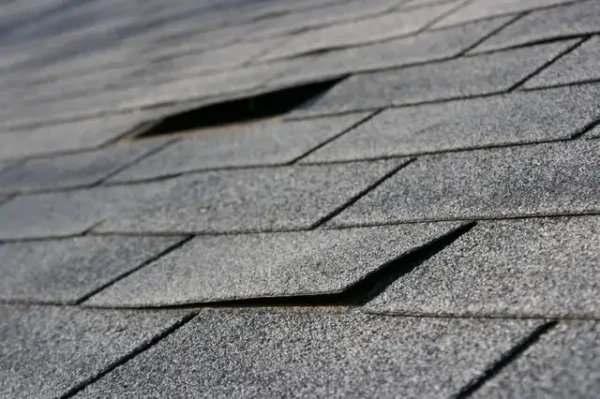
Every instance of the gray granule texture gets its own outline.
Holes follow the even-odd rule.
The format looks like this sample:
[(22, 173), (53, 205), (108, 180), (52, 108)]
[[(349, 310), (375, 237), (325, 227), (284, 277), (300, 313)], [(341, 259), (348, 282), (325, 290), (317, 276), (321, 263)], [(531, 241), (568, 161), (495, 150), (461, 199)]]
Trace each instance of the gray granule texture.
[(363, 316), (356, 314), (340, 314), (289, 312), (245, 312), (209, 311), (200, 313), (194, 320), (150, 349), (85, 389), (77, 398), (217, 398), (313, 397), (318, 398), (382, 398), (405, 397), (434, 398), (452, 397), (465, 384), (476, 377), (534, 328), (539, 323), (534, 321), (421, 319)]
[(473, 397), (480, 398), (565, 398), (581, 399), (595, 397), (600, 390), (600, 324), (596, 321), (565, 321), (543, 336), (536, 343), (510, 364), (498, 375), (486, 383)]
[(341, 82), (316, 101), (293, 112), (292, 116), (321, 115), (348, 111), (369, 109), (392, 105), (404, 105), (496, 93), (506, 91), (543, 65), (576, 43), (576, 39), (560, 42), (471, 57), (464, 57), (448, 61), (366, 74), (355, 75)]
[(310, 56), (295, 58), (297, 65), (290, 65), (290, 69), (280, 77), (274, 80), (275, 84), (290, 84), (302, 81), (318, 80), (333, 75), (403, 66), (453, 57), (472, 46), (486, 35), (509, 21), (511, 17), (500, 17), (468, 24), (445, 30), (435, 31), (425, 31), (416, 35), (396, 39), (383, 42), (328, 51), (324, 53)]
[(0, 174), (0, 192), (22, 192), (77, 187), (95, 184), (127, 165), (134, 162), (165, 143), (161, 140), (151, 143), (112, 147), (100, 150), (40, 159), (34, 159), (17, 164)]
[(0, 299), (11, 301), (41, 301), (67, 303), (73, 303), (121, 275), (135, 268), (180, 241), (180, 238), (138, 237), (81, 237), (67, 239), (9, 243), (0, 245), (0, 272), (2, 276), (0, 283)]
[(600, 63), (600, 36), (595, 36), (590, 39), (574, 50), (558, 60), (550, 66), (542, 71), (523, 86), (526, 88), (535, 88), (547, 86), (565, 85), (580, 82), (600, 80), (600, 70), (597, 68)]
[(438, 16), (455, 8), (458, 4), (454, 3), (436, 5), (426, 9), (420, 9), (392, 12), (360, 20), (325, 27), (293, 35), (291, 39), (273, 51), (269, 52), (263, 59), (270, 60), (300, 55), (312, 52), (355, 45), (363, 43), (375, 42), (411, 34), (423, 29)]
[(440, 223), (337, 230), (321, 230), (304, 232), (212, 237), (199, 237), (113, 285), (85, 302), (94, 306), (150, 306), (208, 302), (238, 299), (339, 293), (385, 264), (425, 245), (458, 227), (458, 223)]
[(600, 85), (585, 85), (540, 91), (510, 94), (503, 96), (457, 101), (446, 103), (394, 109), (387, 110), (320, 149), (301, 161), (306, 163), (339, 160), (349, 160), (390, 156), (398, 156), (452, 150), (565, 139), (581, 132), (600, 117), (600, 107), (597, 100), (600, 96)]
[(113, 140), (127, 133), (144, 120), (145, 116), (141, 113), (128, 113), (130, 114), (113, 115), (59, 124), (49, 124), (35, 128), (19, 129), (2, 128), (0, 135), (0, 159), (16, 158), (61, 152), (96, 148)]
[(110, 365), (127, 356), (133, 351), (181, 320), (187, 313), (177, 311), (171, 312), (144, 312), (84, 310), (73, 308), (35, 307), (12, 307), (0, 306), (0, 375), (0, 397), (8, 399), (17, 398), (48, 399), (61, 397), (69, 391), (105, 370)]
[(149, 206), (118, 214), (98, 227), (96, 231), (111, 232), (200, 232), (204, 233), (262, 231), (309, 228), (396, 168), (404, 164), (407, 160), (370, 162), (341, 165), (257, 169), (232, 171), (208, 172), (182, 178), (177, 186), (164, 196)]
[(422, 157), (399, 171), (330, 221), (333, 226), (409, 221), (492, 218), (532, 215), (578, 214), (600, 211), (600, 143), (596, 140), (584, 140), (576, 142), (561, 143), (464, 152)]
[(530, 13), (491, 37), (475, 48), (473, 52), (487, 51), (522, 45), (534, 42), (575, 35), (581, 35), (600, 32), (598, 21), (600, 17), (600, 4), (595, 0), (590, 1), (577, 1), (572, 4), (535, 11)]
[(367, 305), (367, 311), (405, 314), (540, 317), (600, 317), (600, 284), (597, 277), (600, 272), (600, 216), (582, 217), (482, 222), (451, 245), (390, 286), (386, 291)]
[(350, 115), (280, 123), (275, 122), (260, 124), (253, 124), (223, 129), (209, 129), (190, 132), (191, 136), (185, 136), (179, 141), (126, 169), (111, 179), (111, 181), (124, 181), (141, 179), (205, 169), (275, 164), (281, 164), (292, 161), (322, 143), (349, 128), (367, 116), (367, 112)]
[(29, 195), (16, 197), (0, 206), (0, 218), (3, 222), (0, 226), (0, 239), (14, 239), (52, 237), (80, 234), (88, 230), (101, 221), (121, 211), (138, 207), (142, 207), (144, 203), (151, 202), (155, 197), (168, 195), (175, 181), (171, 180), (155, 183), (150, 183), (133, 186), (100, 187), (91, 189), (52, 193)]
[(514, 14), (545, 7), (571, 2), (574, 0), (530, 0), (526, 1), (516, 0), (477, 0), (479, 1), (468, 2), (466, 6), (462, 7), (433, 25), (434, 28), (439, 28), (446, 27), (486, 18), (492, 17), (496, 15)]

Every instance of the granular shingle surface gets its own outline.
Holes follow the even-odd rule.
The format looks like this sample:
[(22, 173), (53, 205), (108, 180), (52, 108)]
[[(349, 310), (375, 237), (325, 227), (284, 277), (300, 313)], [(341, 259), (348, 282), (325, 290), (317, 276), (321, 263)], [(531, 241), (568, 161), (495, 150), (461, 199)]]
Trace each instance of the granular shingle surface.
[(0, 174), (0, 192), (24, 192), (77, 187), (92, 185), (101, 181), (159, 148), (166, 143), (157, 141), (152, 143), (108, 148), (89, 152), (84, 152), (38, 159), (32, 159), (16, 164)]
[(214, 233), (306, 229), (314, 226), (390, 173), (405, 164), (406, 160), (370, 162), (345, 165), (310, 166), (297, 168), (261, 169), (233, 171), (207, 172), (185, 178), (164, 196), (130, 212), (121, 212), (95, 229), (102, 232), (165, 233), (171, 232)]
[(525, 88), (534, 88), (551, 86), (566, 85), (574, 83), (600, 80), (600, 74), (596, 68), (600, 60), (600, 36), (594, 36), (572, 52), (533, 78), (524, 85)]
[(0, 25), (0, 398), (349, 398), (598, 397), (597, 352), (600, 192), (600, 0), (213, 0), (141, 1), (22, 0), (1, 2)]
[(596, 317), (600, 315), (600, 298), (596, 294), (600, 288), (597, 276), (600, 272), (600, 216), (491, 222), (482, 222), (448, 247), (421, 265), (412, 273), (399, 280), (367, 306), (368, 310), (405, 314), (434, 314), (495, 316)]
[(516, 46), (564, 37), (596, 33), (600, 32), (598, 21), (600, 17), (600, 3), (596, 0), (575, 2), (532, 12), (515, 22), (487, 40), (473, 50), (474, 52), (495, 50), (503, 48)]
[(502, 92), (511, 88), (537, 69), (576, 43), (575, 40), (541, 45), (530, 48), (456, 59), (449, 61), (367, 74), (354, 75), (329, 91), (326, 95), (314, 103), (293, 113), (296, 116), (325, 114), (383, 107), (387, 104), (404, 105)]
[(352, 206), (333, 219), (330, 224), (334, 226), (409, 221), (517, 217), (541, 215), (600, 213), (600, 187), (597, 183), (600, 178), (600, 142), (591, 140), (575, 143), (561, 143), (453, 153), (420, 158), (362, 197)]
[(92, 293), (104, 285), (134, 269), (179, 242), (180, 238), (172, 237), (165, 238), (157, 237), (80, 237), (64, 239), (0, 244), (0, 258), (3, 259), (0, 269), (3, 277), (0, 283), (0, 300), (27, 302), (48, 302), (73, 303)]
[(210, 312), (203, 312), (190, 323), (159, 344), (82, 392), (77, 398), (170, 397), (174, 398), (289, 397), (393, 397), (397, 396), (430, 398), (451, 397), (463, 385), (483, 371), (505, 351), (528, 334), (540, 322), (530, 321), (408, 319), (357, 315), (263, 312)]
[(600, 118), (600, 105), (595, 101), (600, 95), (600, 85), (590, 85), (514, 94), (510, 96), (492, 97), (405, 108), (389, 109), (302, 160), (302, 162), (317, 162), (337, 160), (357, 160), (376, 157), (395, 156), (502, 145), (530, 143), (566, 139), (582, 132), (587, 126)]
[(228, 129), (218, 129), (196, 132), (194, 136), (177, 142), (116, 175), (110, 181), (125, 181), (156, 177), (164, 175), (177, 174), (197, 170), (275, 164), (284, 164), (292, 161), (353, 126), (369, 115), (367, 112), (349, 115), (288, 122), (283, 124), (277, 123), (252, 124), (247, 126)]
[(109, 366), (128, 356), (137, 348), (143, 345), (178, 322), (186, 315), (182, 312), (136, 312), (85, 310), (72, 308), (8, 306), (0, 306), (0, 331), (2, 338), (0, 342), (0, 367), (2, 374), (0, 381), (0, 393), (3, 398), (52, 398), (61, 397), (81, 384), (103, 372)]
[(538, 397), (589, 398), (591, 393), (600, 391), (600, 380), (597, 373), (600, 368), (600, 326), (597, 321), (579, 322), (564, 322), (555, 329), (545, 335), (531, 348), (483, 387), (474, 397), (479, 398)]

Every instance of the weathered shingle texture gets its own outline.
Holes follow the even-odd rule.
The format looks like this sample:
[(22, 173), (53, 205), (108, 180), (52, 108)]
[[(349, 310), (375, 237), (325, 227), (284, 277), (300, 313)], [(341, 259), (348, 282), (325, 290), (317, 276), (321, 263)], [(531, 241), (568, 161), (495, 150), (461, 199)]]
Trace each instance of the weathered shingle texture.
[(600, 392), (600, 277), (600, 0), (236, 0), (128, 1), (25, 0), (3, 2), (0, 22), (0, 398), (397, 398), (593, 398)]

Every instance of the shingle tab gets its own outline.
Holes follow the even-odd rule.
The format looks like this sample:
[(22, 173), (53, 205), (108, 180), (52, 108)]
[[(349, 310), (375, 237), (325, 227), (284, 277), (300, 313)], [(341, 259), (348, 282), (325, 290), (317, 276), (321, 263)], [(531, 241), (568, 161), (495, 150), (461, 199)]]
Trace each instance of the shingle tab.
[(394, 227), (384, 227), (269, 234), (210, 237), (199, 237), (115, 284), (85, 302), (94, 306), (151, 306), (199, 303), (251, 298), (278, 297), (339, 293), (385, 264), (437, 239), (458, 227), (457, 223), (419, 224)]
[(360, 199), (330, 222), (333, 226), (410, 221), (494, 218), (534, 215), (575, 214), (600, 212), (600, 187), (597, 183), (600, 178), (600, 143), (595, 140), (577, 142), (463, 152), (424, 157), (416, 160)]
[(181, 238), (137, 237), (81, 237), (57, 240), (10, 243), (0, 245), (0, 256), (3, 260), (0, 269), (3, 277), (0, 283), (0, 300), (28, 302), (45, 302), (74, 303), (116, 278), (134, 269), (179, 242)]
[(130, 131), (142, 122), (147, 117), (141, 113), (129, 113), (131, 114), (113, 115), (103, 117), (52, 125), (45, 125), (35, 128), (15, 130), (4, 128), (0, 135), (0, 159), (18, 158), (60, 152), (81, 150), (94, 148), (110, 142)]
[(406, 159), (345, 165), (274, 168), (232, 171), (208, 172), (180, 179), (181, 183), (160, 200), (147, 207), (131, 212), (124, 212), (102, 224), (95, 230), (107, 232), (191, 232), (214, 233), (305, 229), (311, 227), (396, 168), (404, 164)]
[(147, 351), (113, 371), (100, 381), (87, 387), (77, 398), (166, 397), (172, 398), (293, 397), (408, 397), (431, 398), (449, 397), (457, 393), (463, 385), (480, 374), (492, 363), (533, 329), (540, 322), (507, 320), (485, 320), (403, 319), (391, 317), (371, 317), (358, 315), (296, 312), (209, 312), (201, 312), (194, 320)]
[(36, 307), (12, 307), (0, 306), (0, 367), (2, 374), (0, 381), (0, 396), (4, 398), (55, 398), (60, 397), (103, 371), (109, 366), (126, 357), (136, 349), (180, 321), (186, 314), (182, 312), (144, 312), (83, 310), (74, 308)]
[(0, 206), (0, 218), (3, 222), (0, 226), (0, 240), (14, 239), (52, 237), (80, 234), (86, 231), (104, 219), (113, 215), (120, 211), (141, 206), (147, 201), (151, 201), (156, 196), (168, 194), (175, 182), (171, 180), (162, 182), (131, 186), (100, 187), (89, 189), (64, 192), (29, 195), (17, 197)]
[(165, 144), (164, 140), (151, 143), (114, 147), (88, 152), (57, 156), (40, 159), (33, 159), (16, 164), (0, 175), (0, 192), (26, 192), (40, 190), (52, 190), (92, 185), (101, 181), (122, 168), (136, 161)]
[(600, 380), (597, 375), (600, 368), (600, 324), (596, 321), (585, 322), (581, 321), (566, 321), (562, 322), (511, 363), (497, 376), (486, 383), (471, 397), (478, 398), (497, 398), (518, 397), (569, 398), (580, 399), (593, 397), (595, 392), (600, 392)]
[(379, 41), (407, 35), (421, 30), (434, 20), (440, 15), (455, 8), (459, 2), (453, 2), (449, 4), (442, 4), (423, 9), (393, 12), (370, 18), (326, 27), (301, 33), (294, 36), (286, 43), (265, 55), (261, 60), (271, 60), (299, 55), (317, 51)]
[[(578, 1), (573, 4), (550, 8), (533, 12), (527, 15), (510, 25), (475, 48), (472, 52), (489, 51), (563, 37), (600, 32), (598, 21), (600, 17), (600, 3), (595, 0), (589, 1)], [(521, 1), (519, 3), (527, 4)]]
[(151, 178), (163, 175), (170, 175), (197, 170), (272, 164), (283, 164), (294, 160), (315, 147), (341, 133), (366, 117), (368, 112), (336, 117), (331, 117), (281, 123), (274, 122), (195, 131), (193, 136), (184, 138), (116, 175), (110, 181), (124, 181)]
[(488, 18), (500, 15), (513, 14), (540, 8), (572, 2), (574, 0), (530, 0), (526, 1), (518, 0), (476, 0), (468, 3), (465, 7), (460, 8), (445, 18), (434, 24), (434, 28), (441, 28), (476, 20)]
[(297, 65), (293, 66), (280, 77), (274, 80), (273, 84), (289, 85), (303, 81), (319, 80), (334, 75), (341, 75), (352, 72), (372, 70), (403, 66), (454, 57), (474, 45), (488, 34), (513, 19), (509, 17), (499, 17), (491, 19), (467, 24), (446, 30), (428, 31), (415, 35), (373, 44), (330, 51), (323, 54), (298, 58)]
[(482, 222), (456, 241), (396, 282), (366, 306), (368, 311), (416, 315), (493, 316), (540, 317), (554, 318), (563, 317), (598, 317), (600, 313), (600, 298), (596, 294), (600, 289), (600, 284), (596, 277), (600, 271), (600, 216)]
[(543, 65), (577, 42), (567, 41), (497, 53), (457, 59), (449, 61), (367, 74), (356, 75), (340, 83), (318, 100), (291, 113), (291, 116), (306, 116), (369, 109), (391, 105), (403, 105), (496, 93), (506, 91)]
[(583, 131), (587, 126), (600, 118), (600, 107), (596, 101), (600, 96), (600, 85), (587, 86), (510, 94), (505, 96), (491, 97), (387, 110), (328, 144), (301, 161), (306, 163), (384, 157), (513, 144), (520, 144), (554, 140), (567, 139)]
[(524, 85), (524, 88), (534, 88), (552, 86), (564, 85), (581, 82), (600, 80), (600, 70), (598, 66), (600, 63), (600, 36), (596, 36), (582, 44), (582, 45), (558, 60), (535, 76)]

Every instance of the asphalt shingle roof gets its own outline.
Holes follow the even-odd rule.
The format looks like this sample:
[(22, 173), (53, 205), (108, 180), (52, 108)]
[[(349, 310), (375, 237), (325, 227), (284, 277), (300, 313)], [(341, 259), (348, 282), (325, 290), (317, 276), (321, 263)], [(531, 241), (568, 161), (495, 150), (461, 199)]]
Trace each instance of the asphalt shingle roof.
[(600, 302), (600, 0), (197, 0), (128, 2), (63, 0), (3, 2), (0, 23), (0, 398), (193, 398), (348, 397), (483, 398), (512, 397), (593, 398), (600, 390)]

